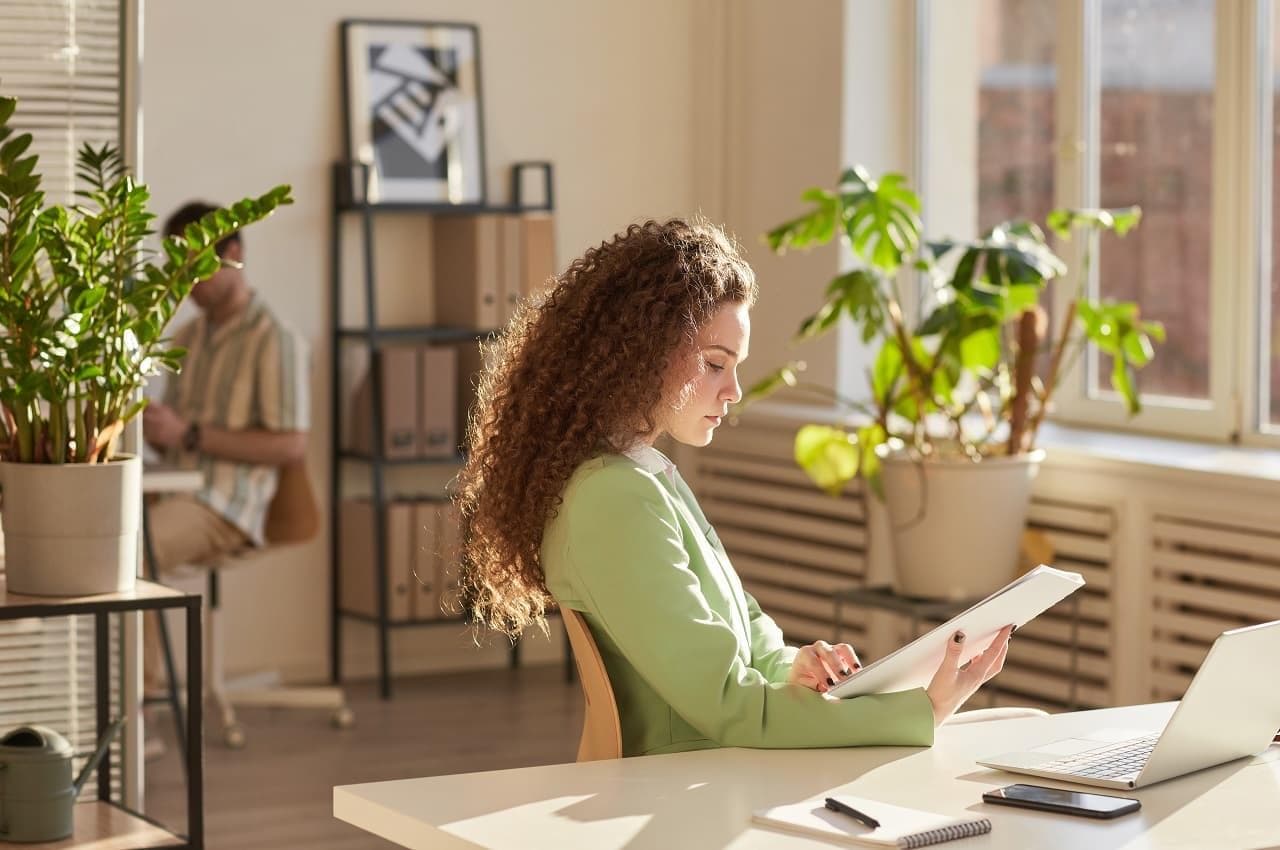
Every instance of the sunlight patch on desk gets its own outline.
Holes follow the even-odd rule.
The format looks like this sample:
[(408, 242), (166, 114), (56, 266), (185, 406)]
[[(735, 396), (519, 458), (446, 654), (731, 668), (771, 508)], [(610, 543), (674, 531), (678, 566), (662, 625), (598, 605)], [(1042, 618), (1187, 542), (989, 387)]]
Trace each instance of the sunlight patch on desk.
[(624, 834), (632, 838), (641, 833), (653, 815), (644, 813), (598, 816), (592, 809), (595, 803), (603, 804), (605, 812), (609, 807), (607, 801), (599, 800), (597, 794), (552, 797), (504, 809), (501, 822), (488, 814), (445, 823), (441, 828), (453, 835), (486, 846), (509, 846), (512, 834), (521, 834), (521, 823), (528, 823), (528, 830), (536, 830), (540, 844), (582, 847), (609, 846)]

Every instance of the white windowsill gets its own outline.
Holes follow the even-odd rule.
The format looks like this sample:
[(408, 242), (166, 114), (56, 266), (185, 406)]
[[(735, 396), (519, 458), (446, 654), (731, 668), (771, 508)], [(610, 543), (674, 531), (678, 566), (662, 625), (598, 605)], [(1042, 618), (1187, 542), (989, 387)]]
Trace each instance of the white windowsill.
[[(1048, 451), (1047, 464), (1096, 465), (1125, 464), (1162, 477), (1172, 473), (1262, 483), (1280, 483), (1280, 450), (1235, 446), (1047, 423), (1041, 429), (1038, 445)], [(808, 422), (849, 424), (851, 420), (828, 407), (786, 403), (762, 402), (752, 407), (748, 413), (801, 424)]]
[(1261, 482), (1280, 482), (1280, 450), (1236, 446), (1046, 423), (1041, 430), (1039, 445), (1049, 451), (1050, 455), (1088, 461), (1103, 461), (1141, 466), (1160, 471), (1174, 471)]

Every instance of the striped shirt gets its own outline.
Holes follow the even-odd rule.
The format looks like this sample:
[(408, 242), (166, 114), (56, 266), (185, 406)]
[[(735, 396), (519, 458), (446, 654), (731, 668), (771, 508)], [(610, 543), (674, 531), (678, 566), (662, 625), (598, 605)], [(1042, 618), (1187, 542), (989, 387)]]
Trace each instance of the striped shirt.
[[(208, 426), (232, 430), (307, 431), (310, 425), (309, 363), (305, 340), (275, 316), (255, 293), (239, 317), (215, 327), (202, 315), (182, 326), (173, 336), (173, 343), (188, 349), (181, 372), (170, 379), (163, 400), (185, 418)], [(195, 496), (236, 527), (240, 528), (255, 545), (263, 545), (266, 512), (277, 485), (278, 467), (235, 462), (189, 452), (178, 447), (170, 450), (166, 460), (181, 468), (198, 468), (204, 473), (205, 485)]]

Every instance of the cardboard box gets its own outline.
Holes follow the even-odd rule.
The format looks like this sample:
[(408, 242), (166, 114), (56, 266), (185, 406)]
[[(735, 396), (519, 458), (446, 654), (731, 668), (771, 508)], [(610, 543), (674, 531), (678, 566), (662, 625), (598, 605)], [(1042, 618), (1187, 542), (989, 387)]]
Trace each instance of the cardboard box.
[[(376, 572), (376, 554), (374, 542), (374, 505), (368, 499), (347, 499), (340, 506), (340, 603), (343, 610), (375, 617), (378, 616)], [(408, 621), (412, 616), (411, 568), (413, 543), (413, 504), (391, 501), (386, 507), (386, 525), (385, 548), (388, 588), (388, 619), (395, 622)]]
[[(380, 358), (383, 384), (382, 445), (384, 456), (388, 458), (404, 458), (418, 454), (420, 440), (418, 395), (420, 382), (420, 355), (417, 346), (389, 346), (375, 351), (373, 356)], [(352, 400), (350, 450), (372, 455), (374, 449), (372, 429), (373, 409), (372, 376), (374, 371), (368, 369), (357, 385)]]
[(502, 327), (507, 327), (520, 304), (523, 294), (521, 286), (521, 277), (523, 257), (522, 232), (520, 217), (516, 215), (506, 215), (501, 217), (501, 253), (499, 265), (499, 291), (501, 306), (500, 322)]
[(462, 442), (458, 425), (458, 350), (451, 346), (423, 346), (420, 350), (419, 382), (416, 396), (418, 407), (417, 432), (418, 437), (417, 450), (419, 456), (446, 458), (455, 456)]
[(521, 239), (521, 267), (520, 284), (522, 298), (535, 297), (544, 293), (553, 285), (556, 272), (554, 232), (554, 219), (550, 213), (524, 213), (519, 216)]
[(482, 370), (488, 363), (478, 344), (468, 344), (456, 347), (458, 359), (456, 380), (457, 430), (460, 443), (465, 443), (468, 423), (474, 409), (477, 398), (477, 384)]
[(426, 620), (442, 618), (439, 580), (440, 568), (438, 563), (441, 557), (439, 536), (438, 503), (424, 501), (413, 504), (413, 581), (412, 585), (413, 597), (411, 612), (414, 620)]
[(440, 589), (440, 607), (447, 616), (456, 616), (462, 613), (459, 583), (460, 546), (461, 540), (460, 517), (452, 502), (436, 505), (436, 510), (440, 558), (437, 562), (438, 570), (437, 584)]
[(501, 316), (502, 326), (508, 324), (522, 300), (540, 295), (548, 289), (555, 272), (553, 219), (549, 213), (521, 213), (503, 216), (501, 226), (501, 258), (498, 266), (500, 286)]
[(433, 265), (437, 323), (484, 330), (496, 329), (501, 326), (502, 312), (499, 298), (502, 233), (501, 217), (495, 214), (439, 216), (433, 220)]

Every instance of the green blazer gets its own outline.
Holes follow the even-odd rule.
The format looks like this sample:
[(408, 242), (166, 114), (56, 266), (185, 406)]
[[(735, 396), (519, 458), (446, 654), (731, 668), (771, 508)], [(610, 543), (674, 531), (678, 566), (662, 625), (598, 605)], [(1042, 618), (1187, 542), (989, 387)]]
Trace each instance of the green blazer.
[(618, 703), (624, 755), (654, 754), (724, 746), (790, 748), (883, 745), (929, 746), (933, 741), (932, 705), (923, 689), (837, 700), (785, 681), (797, 649), (785, 647), (781, 631), (744, 589), (715, 533), (674, 465), (663, 471), (646, 455), (641, 463), (621, 455), (605, 455), (584, 463), (571, 477), (557, 513), (546, 529), (540, 554), (548, 588), (559, 604), (582, 612), (599, 647)]

